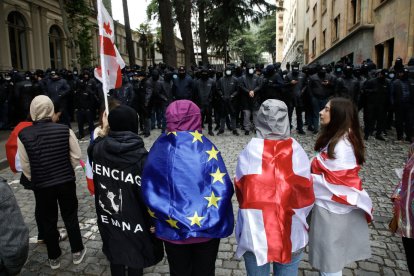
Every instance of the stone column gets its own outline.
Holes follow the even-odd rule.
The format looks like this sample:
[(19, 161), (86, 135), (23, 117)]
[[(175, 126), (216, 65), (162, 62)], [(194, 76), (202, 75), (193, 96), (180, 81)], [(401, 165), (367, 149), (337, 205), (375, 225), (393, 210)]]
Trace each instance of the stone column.
[(43, 69), (49, 68), (51, 66), (50, 59), (49, 37), (49, 30), (47, 26), (47, 10), (43, 8), (42, 7), (39, 11), (40, 17), (40, 30), (39, 35), (41, 42), (41, 48), (43, 59)]
[(0, 70), (10, 70), (12, 67), (11, 63), (10, 48), (9, 42), (8, 25), (6, 24), (7, 20), (7, 14), (5, 14), (4, 3), (5, 2), (0, 2), (0, 37), (4, 39), (2, 43), (2, 49), (0, 52)]
[(408, 42), (407, 49), (407, 62), (412, 57), (414, 57), (414, 1), (410, 1), (411, 3), (410, 11), (409, 16), (409, 21), (408, 28), (407, 33), (408, 31), (408, 35), (407, 44)]
[(32, 19), (33, 44), (34, 53), (34, 63), (32, 67), (34, 67), (34, 69), (44, 69), (45, 67), (44, 59), (43, 44), (42, 34), (41, 21), (40, 17), (41, 15), (41, 9), (43, 8), (33, 3), (30, 3), (30, 7)]

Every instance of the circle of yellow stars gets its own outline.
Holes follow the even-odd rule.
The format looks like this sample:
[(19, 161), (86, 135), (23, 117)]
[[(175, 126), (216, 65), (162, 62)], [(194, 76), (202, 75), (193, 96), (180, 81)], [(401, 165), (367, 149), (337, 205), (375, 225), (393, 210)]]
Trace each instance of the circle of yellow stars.
[[(208, 196), (203, 198), (209, 202), (207, 208), (210, 208), (212, 205), (218, 209), (218, 201), (221, 200), (221, 197), (216, 196), (212, 190), (210, 197)], [(190, 222), (190, 226), (197, 225), (201, 228), (201, 221), (206, 217), (198, 215), (196, 210), (192, 217), (186, 217)], [(215, 173), (209, 173), (213, 178), (212, 184), (218, 181), (224, 184), (223, 177), (227, 174), (223, 172), (222, 173), (218, 167)], [(207, 162), (213, 159), (218, 160), (218, 155), (220, 152), (212, 145), (212, 149), (205, 152), (209, 155)], [(192, 143), (199, 142), (203, 143), (203, 134), (197, 130), (193, 132), (189, 132), (193, 137)], [(179, 229), (178, 225), (178, 221), (173, 219), (169, 216), (167, 220), (165, 220), (172, 228)], [(152, 218), (157, 219), (155, 212), (154, 212), (148, 208), (148, 212)], [(177, 131), (169, 132), (168, 131), (167, 135), (172, 135), (177, 136)]]

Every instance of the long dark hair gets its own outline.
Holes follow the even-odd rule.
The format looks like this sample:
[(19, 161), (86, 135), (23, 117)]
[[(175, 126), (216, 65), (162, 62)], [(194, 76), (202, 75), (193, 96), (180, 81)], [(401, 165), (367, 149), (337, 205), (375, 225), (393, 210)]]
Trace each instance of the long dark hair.
[(355, 156), (358, 164), (363, 164), (365, 161), (365, 147), (362, 138), (357, 109), (351, 100), (344, 98), (338, 98), (340, 97), (330, 99), (330, 122), (325, 126), (321, 126), (321, 131), (316, 141), (314, 149), (318, 152), (328, 145), (328, 158), (335, 159), (334, 149), (339, 140), (345, 135), (349, 135), (347, 136), (353, 147)]

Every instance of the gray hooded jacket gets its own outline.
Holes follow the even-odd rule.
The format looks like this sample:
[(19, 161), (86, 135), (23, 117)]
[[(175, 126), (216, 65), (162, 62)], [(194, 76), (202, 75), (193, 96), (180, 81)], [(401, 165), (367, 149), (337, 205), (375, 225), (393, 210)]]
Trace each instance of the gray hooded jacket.
[(282, 140), (290, 138), (290, 128), (288, 116), (288, 110), (286, 105), (283, 101), (273, 99), (269, 99), (262, 103), (257, 115), (256, 125), (257, 137), (260, 138), (270, 140)]

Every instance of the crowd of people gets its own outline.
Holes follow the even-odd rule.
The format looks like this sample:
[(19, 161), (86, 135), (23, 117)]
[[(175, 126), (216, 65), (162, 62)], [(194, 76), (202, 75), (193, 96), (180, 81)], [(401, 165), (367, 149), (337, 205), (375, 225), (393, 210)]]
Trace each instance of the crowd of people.
[[(413, 142), (414, 86), (413, 72), (397, 58), (392, 70), (378, 69), (369, 60), (359, 67), (346, 64), (302, 66), (294, 62), (283, 72), (278, 63), (262, 67), (249, 64), (244, 68), (227, 66), (222, 74), (210, 68), (200, 68), (189, 74), (183, 66), (176, 70), (162, 66), (152, 69), (147, 75), (138, 68), (124, 70), (122, 88), (110, 91), (109, 111), (101, 109), (104, 94), (89, 70), (84, 70), (79, 79), (74, 72), (57, 72), (52, 70), (43, 76), (39, 70), (33, 82), (28, 75), (18, 82), (15, 75), (8, 75), (1, 81), (2, 89), (7, 91), (5, 104), (20, 102), (19, 108), (10, 108), (2, 121), (7, 128), (27, 118), (34, 122), (14, 129), (16, 156), (9, 165), (16, 171), (22, 171), (21, 184), (34, 191), (36, 223), (46, 245), (49, 265), (53, 269), (60, 268), (60, 236), (57, 229), (58, 205), (68, 234), (74, 264), (80, 264), (87, 253), (80, 234), (74, 168), (79, 164), (81, 153), (75, 134), (70, 128), (71, 106), (79, 121), (89, 121), (91, 143), (88, 149), (87, 175), (92, 181), (91, 192), (94, 196), (98, 226), (103, 245), (102, 249), (110, 264), (112, 275), (143, 275), (143, 269), (159, 262), (166, 253), (171, 275), (214, 275), (220, 239), (230, 236), (235, 228), (237, 246), (236, 255), (244, 258), (247, 275), (269, 275), (271, 264), (276, 275), (297, 275), (305, 246), (309, 245), (309, 263), (323, 275), (341, 275), (346, 264), (369, 258), (371, 254), (368, 225), (373, 219), (372, 202), (359, 176), (359, 171), (365, 160), (364, 141), (373, 136), (381, 141), (394, 123), (398, 139)], [(395, 198), (396, 232), (402, 235), (410, 272), (414, 274), (412, 247), (413, 236), (412, 151)], [(2, 259), (0, 270), (12, 274), (19, 270), (27, 256), (27, 228), (6, 188), (7, 199), (0, 198), (16, 213), (15, 222), (19, 227), (3, 229), (0, 236), (0, 244), (7, 244), (8, 253), (15, 251), (17, 255)], [(237, 137), (241, 127), (246, 135), (255, 134), (238, 157), (234, 186), (219, 150), (207, 137), (224, 134), (226, 127)], [(293, 111), (297, 111), (296, 132), (305, 135), (304, 127), (317, 135), (314, 148), (318, 155), (310, 160), (298, 141), (291, 137)], [(162, 131), (148, 153), (141, 135), (148, 136), (156, 126)], [(236, 221), (233, 216), (232, 197), (235, 191), (239, 206)], [(365, 130), (361, 131), (358, 112), (362, 108)], [(99, 127), (94, 130), (93, 121), (99, 115)], [(208, 136), (202, 134), (206, 123)], [(19, 242), (9, 242), (17, 237)]]
[[(254, 129), (254, 120), (261, 104), (268, 99), (278, 99), (287, 104), (290, 124), (292, 129), (292, 114), (296, 111), (296, 131), (300, 134), (305, 134), (305, 125), (308, 131), (319, 133), (319, 112), (331, 96), (350, 98), (363, 112), (365, 141), (371, 136), (382, 141), (393, 126), (397, 133), (397, 140), (413, 141), (414, 131), (414, 58), (411, 58), (405, 67), (401, 58), (397, 58), (391, 69), (377, 69), (376, 65), (369, 59), (357, 66), (341, 61), (330, 64), (314, 64), (300, 67), (295, 61), (282, 70), (280, 62), (266, 66), (257, 64), (245, 64), (241, 66), (228, 66), (222, 70), (216, 70), (212, 67), (194, 67), (188, 72), (183, 66), (176, 69), (160, 64), (146, 71), (138, 66), (126, 67), (123, 71), (122, 87), (109, 92), (122, 103), (131, 107), (139, 114), (139, 124), (140, 134), (146, 137), (150, 135), (150, 131), (157, 128), (164, 132), (166, 127), (165, 112), (166, 108), (172, 101), (186, 99), (194, 102), (202, 109), (203, 125), (207, 125), (208, 135), (223, 134), (226, 127), (237, 137), (240, 128), (248, 136)], [(14, 70), (0, 76), (0, 130), (13, 127), (28, 117), (30, 101), (37, 95), (46, 95), (51, 98), (60, 116), (60, 121), (69, 126), (71, 121), (77, 121), (79, 130), (79, 138), (84, 137), (83, 125), (88, 124), (89, 134), (94, 130), (93, 123), (97, 117), (103, 101), (102, 84), (94, 78), (92, 69), (74, 70), (49, 70), (22, 73)]]

